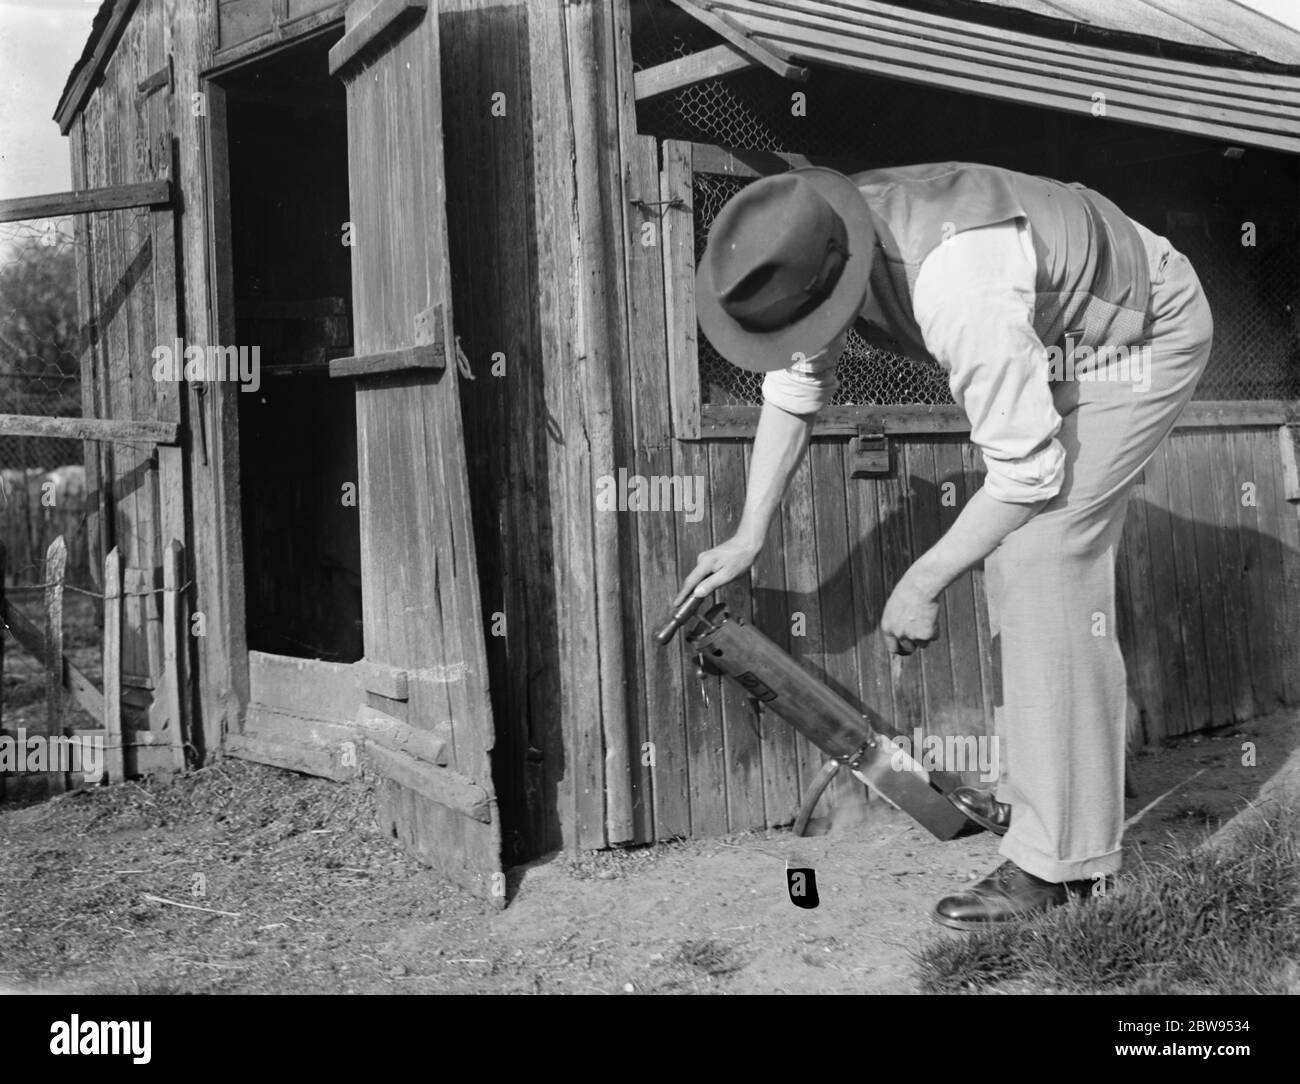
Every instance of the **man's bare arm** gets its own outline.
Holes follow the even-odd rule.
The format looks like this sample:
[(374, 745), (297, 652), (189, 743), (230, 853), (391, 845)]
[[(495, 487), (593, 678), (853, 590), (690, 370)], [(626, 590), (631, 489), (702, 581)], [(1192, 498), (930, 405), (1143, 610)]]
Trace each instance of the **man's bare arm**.
[(761, 549), (772, 520), (807, 447), (815, 414), (795, 415), (765, 401), (762, 409), (754, 441), (744, 508), (740, 524), (732, 538), (701, 554), (674, 602), (677, 606), (693, 591), (696, 597), (703, 597), (749, 571)]

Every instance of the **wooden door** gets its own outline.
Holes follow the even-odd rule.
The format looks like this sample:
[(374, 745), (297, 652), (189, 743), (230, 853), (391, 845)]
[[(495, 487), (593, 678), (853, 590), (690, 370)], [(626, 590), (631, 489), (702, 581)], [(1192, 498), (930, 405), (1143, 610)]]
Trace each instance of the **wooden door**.
[(344, 79), (347, 92), (355, 356), (333, 364), (332, 374), (356, 380), (365, 662), (358, 666), (369, 708), (384, 713), (370, 718), (403, 741), (365, 741), (366, 756), (385, 777), (382, 815), (409, 849), (469, 889), (503, 903), (498, 814), (489, 767), (493, 732), (455, 363), (447, 364), (452, 335), (443, 159), (437, 14), (422, 1), (363, 0), (348, 9), (345, 35), (330, 53), (331, 71)]

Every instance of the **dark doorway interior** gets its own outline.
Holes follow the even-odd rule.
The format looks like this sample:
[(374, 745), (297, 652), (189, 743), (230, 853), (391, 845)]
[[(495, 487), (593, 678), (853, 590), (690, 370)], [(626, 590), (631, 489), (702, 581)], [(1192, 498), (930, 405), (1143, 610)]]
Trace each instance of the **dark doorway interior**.
[(328, 377), (328, 361), (352, 352), (350, 250), (344, 245), (348, 206), (347, 136), (344, 88), (328, 74), (326, 54), (332, 39), (318, 39), (241, 70), (223, 82), (227, 104), (233, 278), (238, 345), (260, 348), (260, 388), (239, 394), (240, 481), (248, 648), (283, 655), (351, 663), (363, 655), (356, 424), (353, 383)]

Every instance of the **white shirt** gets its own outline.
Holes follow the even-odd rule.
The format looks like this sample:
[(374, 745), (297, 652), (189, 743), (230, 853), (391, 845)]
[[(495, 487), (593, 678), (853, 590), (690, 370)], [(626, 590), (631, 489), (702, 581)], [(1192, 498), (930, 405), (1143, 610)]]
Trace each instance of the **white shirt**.
[[(991, 496), (1010, 503), (1032, 503), (1054, 497), (1063, 483), (1065, 456), (1057, 437), (1061, 424), (1048, 384), (1049, 368), (1045, 347), (1033, 329), (1037, 264), (1027, 221), (1019, 219), (956, 234), (931, 252), (922, 263), (913, 290), (913, 312), (927, 348), (949, 376), (949, 389), (971, 424), (971, 439), (981, 450), (988, 472), (983, 486)], [(763, 399), (793, 414), (815, 413), (830, 400), (839, 384), (835, 372), (843, 343), (835, 343), (824, 352), (788, 368), (769, 372), (763, 381)]]

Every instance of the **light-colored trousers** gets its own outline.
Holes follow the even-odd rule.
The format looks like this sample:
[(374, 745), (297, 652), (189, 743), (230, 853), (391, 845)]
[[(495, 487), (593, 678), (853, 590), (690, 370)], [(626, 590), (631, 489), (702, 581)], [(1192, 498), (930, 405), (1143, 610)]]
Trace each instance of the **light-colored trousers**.
[(1173, 426), (1191, 396), (1210, 353), (1214, 323), (1198, 279), (1189, 262), (1164, 239), (1139, 226), (1149, 259), (1153, 286), (1146, 346), (1137, 359), (1148, 368), (1144, 377), (1128, 358), (1127, 380), (1114, 362), (1093, 375), (1113, 378), (1054, 382), (1053, 397), (1064, 422), (1058, 436), (1067, 454), (1062, 490), (1027, 524), (1010, 534), (985, 563), (990, 622), (1000, 645), (1002, 704), (994, 711), (1002, 773), (996, 797), (1013, 805), (1012, 823), (999, 852), (1036, 877), (1052, 881), (1083, 880), (1119, 869), (1123, 820), (1127, 698), (1125, 665), (1116, 636), (1115, 558), (1133, 482)]

